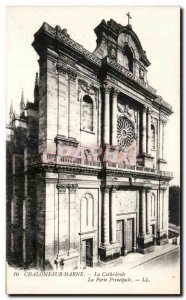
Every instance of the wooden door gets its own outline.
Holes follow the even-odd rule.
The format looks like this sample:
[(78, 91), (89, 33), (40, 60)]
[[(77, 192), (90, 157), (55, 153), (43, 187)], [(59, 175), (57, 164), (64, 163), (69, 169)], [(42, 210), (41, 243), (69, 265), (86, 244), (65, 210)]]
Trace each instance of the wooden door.
[(132, 219), (128, 219), (127, 221), (126, 236), (126, 248), (128, 253), (131, 252), (132, 252), (133, 248), (133, 221)]
[(121, 254), (124, 254), (124, 234), (123, 236), (124, 232), (124, 227), (123, 220), (118, 220), (120, 221), (117, 221), (116, 238), (117, 242), (121, 243), (120, 244), (121, 250)]
[(93, 247), (93, 240), (91, 239), (87, 239), (86, 242), (86, 266), (88, 266), (92, 267), (92, 263), (93, 265), (92, 261)]

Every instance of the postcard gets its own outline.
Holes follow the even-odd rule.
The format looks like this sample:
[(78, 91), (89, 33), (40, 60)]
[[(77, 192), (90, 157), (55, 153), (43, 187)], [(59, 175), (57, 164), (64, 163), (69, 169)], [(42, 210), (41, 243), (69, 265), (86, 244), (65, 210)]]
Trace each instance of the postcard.
[(108, 295), (181, 295), (180, 250), (180, 82), (180, 8), (168, 6), (131, 7), (119, 6), (69, 6), (7, 7), (7, 33), (6, 49), (7, 65), (7, 101), (6, 144), (7, 148), (6, 165), (7, 169), (6, 232), (6, 294)]

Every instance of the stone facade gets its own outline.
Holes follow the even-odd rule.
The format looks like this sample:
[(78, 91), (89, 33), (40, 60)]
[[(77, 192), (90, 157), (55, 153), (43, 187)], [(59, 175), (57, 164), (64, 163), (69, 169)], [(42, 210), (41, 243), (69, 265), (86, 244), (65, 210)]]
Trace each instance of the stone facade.
[(33, 102), (28, 102), (25, 106), (23, 95), (20, 106), (20, 115), (16, 115), (10, 108), (10, 123), (7, 128), (7, 258), (9, 262), (22, 266), (46, 269), (81, 268), (106, 265), (113, 265), (121, 263), (121, 256), (134, 251), (144, 253), (153, 250), (155, 246), (167, 243), (168, 219), (168, 189), (172, 174), (166, 170), (166, 161), (164, 155), (164, 138), (168, 116), (173, 113), (171, 106), (158, 95), (155, 89), (148, 84), (147, 69), (150, 63), (137, 36), (130, 25), (122, 26), (111, 19), (108, 23), (103, 20), (95, 29), (97, 44), (95, 51), (91, 53), (71, 39), (66, 29), (61, 29), (58, 25), (54, 28), (46, 23), (35, 33), (33, 46), (39, 57), (39, 79), (37, 74)]

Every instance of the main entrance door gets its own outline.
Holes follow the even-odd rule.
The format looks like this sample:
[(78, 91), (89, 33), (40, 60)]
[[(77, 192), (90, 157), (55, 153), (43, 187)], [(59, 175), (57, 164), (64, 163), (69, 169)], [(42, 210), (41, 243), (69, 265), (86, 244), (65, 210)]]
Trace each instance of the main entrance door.
[(126, 220), (118, 220), (117, 223), (117, 227), (116, 236), (117, 240), (120, 244), (121, 250), (121, 255), (132, 252), (133, 248), (133, 238), (134, 240), (133, 233), (133, 219), (128, 219)]
[(133, 219), (128, 219), (126, 223), (127, 228), (126, 229), (126, 247), (127, 253), (132, 252), (133, 248)]

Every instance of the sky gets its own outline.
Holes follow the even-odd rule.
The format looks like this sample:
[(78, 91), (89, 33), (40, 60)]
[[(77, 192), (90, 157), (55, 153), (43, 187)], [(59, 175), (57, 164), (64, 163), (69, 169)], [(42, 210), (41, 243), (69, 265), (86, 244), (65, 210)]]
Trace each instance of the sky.
[(6, 35), (6, 85), (7, 117), (11, 100), (12, 98), (14, 107), (19, 113), (19, 103), (21, 99), (21, 93), (23, 88), (25, 100), (33, 101), (33, 97), (35, 74), (39, 70), (37, 61), (39, 57), (31, 45), (34, 39), (34, 33), (42, 26), (43, 22), (47, 22), (52, 26), (60, 25), (61, 29), (66, 28), (70, 37), (82, 45), (88, 50), (92, 52), (96, 46), (96, 36), (93, 29), (104, 19), (107, 21), (112, 18), (117, 22), (123, 25), (127, 25), (127, 18), (126, 13), (129, 11), (132, 17), (131, 23), (133, 29), (138, 36), (151, 64), (148, 68), (148, 78), (149, 84), (157, 90), (158, 95), (162, 96), (164, 100), (171, 104), (173, 107), (174, 114), (170, 116), (168, 124), (166, 125), (165, 144), (165, 156), (167, 160), (167, 170), (174, 172), (174, 178), (170, 183), (179, 185), (180, 181), (179, 173), (180, 173), (179, 151), (180, 145), (180, 116), (179, 112), (180, 106), (180, 78), (179, 73), (180, 59), (179, 54), (180, 50), (179, 15), (179, 8), (173, 7), (124, 7), (119, 6), (101, 7), (53, 7), (40, 6), (36, 7), (11, 7), (7, 8)]

